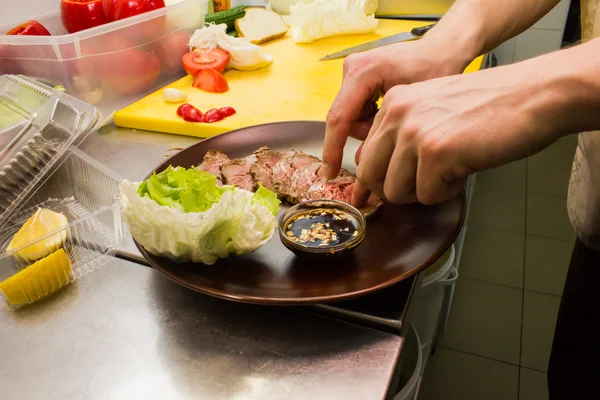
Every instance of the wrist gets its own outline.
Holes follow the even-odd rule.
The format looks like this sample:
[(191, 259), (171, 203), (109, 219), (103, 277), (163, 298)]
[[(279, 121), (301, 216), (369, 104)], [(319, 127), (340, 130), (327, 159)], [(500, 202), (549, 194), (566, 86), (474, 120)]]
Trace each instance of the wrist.
[(598, 54), (600, 50), (600, 39), (589, 43), (553, 53), (534, 59), (527, 68), (529, 77), (539, 76), (531, 89), (532, 93), (536, 93), (538, 114), (544, 119), (544, 128), (560, 137), (568, 134), (600, 129), (600, 58)]

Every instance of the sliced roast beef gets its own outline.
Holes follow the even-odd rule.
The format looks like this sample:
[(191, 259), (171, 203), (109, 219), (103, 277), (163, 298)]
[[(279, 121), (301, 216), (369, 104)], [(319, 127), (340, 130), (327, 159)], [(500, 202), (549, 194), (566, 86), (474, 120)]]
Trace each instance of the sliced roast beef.
[(201, 164), (195, 168), (211, 173), (216, 176), (218, 185), (223, 185), (223, 177), (221, 173), (221, 169), (223, 165), (230, 161), (229, 157), (220, 150), (209, 150), (205, 155)]
[(297, 170), (316, 162), (321, 162), (318, 158), (301, 152), (293, 151), (289, 151), (284, 153), (280, 161), (273, 167), (272, 178), (274, 184), (274, 188), (276, 192), (285, 198), (289, 196), (294, 190), (291, 184), (292, 178)]
[[(316, 157), (297, 151), (290, 151), (283, 153), (272, 150), (266, 145), (257, 150), (251, 156), (241, 159), (230, 160), (225, 154), (218, 150), (211, 150), (206, 154), (202, 163), (198, 168), (207, 171), (216, 175), (219, 181), (250, 191), (256, 190), (259, 183), (277, 193), (279, 197), (293, 204), (311, 200), (335, 200), (350, 203), (356, 178), (354, 174), (347, 170), (341, 169), (339, 177), (329, 181), (323, 174), (322, 162)], [(359, 210), (368, 218), (375, 214), (380, 208), (383, 203), (377, 196), (371, 195), (366, 205)]]
[(276, 151), (271, 150), (268, 146), (264, 146), (257, 150), (254, 154), (256, 158), (256, 162), (250, 167), (250, 171), (255, 181), (261, 184), (270, 190), (274, 190), (273, 173), (273, 167), (282, 159), (282, 154)]
[(250, 168), (255, 162), (255, 158), (248, 157), (243, 159), (235, 159), (228, 162), (221, 167), (221, 172), (225, 184), (230, 185), (234, 185), (242, 189), (250, 191), (255, 191), (257, 184), (250, 172)]
[(288, 201), (294, 204), (301, 202), (311, 186), (316, 182), (322, 180), (326, 180), (323, 174), (322, 163), (318, 161), (299, 168), (295, 170), (291, 178), (287, 196), (286, 195)]

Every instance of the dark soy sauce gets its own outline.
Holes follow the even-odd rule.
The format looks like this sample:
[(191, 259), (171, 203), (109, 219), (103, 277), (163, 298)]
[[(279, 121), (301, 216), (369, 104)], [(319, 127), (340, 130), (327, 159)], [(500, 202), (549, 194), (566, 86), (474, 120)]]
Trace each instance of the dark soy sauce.
[(315, 248), (342, 244), (357, 236), (358, 232), (358, 223), (354, 217), (340, 210), (328, 208), (319, 208), (317, 209), (309, 210), (299, 214), (290, 219), (286, 226), (285, 232), (288, 237), (295, 242), (306, 246)]

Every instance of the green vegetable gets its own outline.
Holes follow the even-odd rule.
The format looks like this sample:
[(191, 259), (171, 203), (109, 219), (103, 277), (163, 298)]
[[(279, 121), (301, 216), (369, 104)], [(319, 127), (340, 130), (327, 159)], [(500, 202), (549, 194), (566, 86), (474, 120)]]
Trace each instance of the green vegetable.
[(254, 193), (231, 186), (219, 187), (216, 183), (216, 177), (205, 171), (170, 166), (165, 170), (140, 183), (122, 182), (120, 201), (123, 216), (133, 237), (153, 255), (167, 257), (180, 261), (188, 260), (210, 264), (231, 254), (245, 254), (253, 252), (270, 240), (277, 227), (276, 215), (279, 209), (280, 202), (274, 193), (262, 186)]
[(281, 201), (277, 197), (275, 193), (269, 190), (261, 184), (259, 184), (259, 188), (254, 194), (251, 200), (252, 204), (261, 204), (267, 208), (275, 215), (277, 214)]
[(227, 34), (230, 36), (234, 37), (238, 37), (238, 32), (235, 30), (231, 30), (233, 31), (227, 31)]
[(245, 17), (245, 9), (248, 7), (244, 5), (240, 5), (227, 10), (220, 11), (215, 13), (206, 15), (205, 18), (205, 24), (215, 23), (216, 24), (227, 24), (228, 29), (234, 29), (235, 20)]
[(219, 202), (223, 193), (233, 188), (229, 187), (219, 187), (216, 183), (216, 177), (210, 173), (192, 168), (188, 169), (179, 167), (174, 169), (171, 165), (167, 169), (158, 174), (154, 173), (148, 180), (141, 183), (138, 189), (138, 194), (142, 197), (147, 197), (153, 200), (160, 205), (179, 209), (184, 212), (202, 212), (210, 209), (212, 205)]

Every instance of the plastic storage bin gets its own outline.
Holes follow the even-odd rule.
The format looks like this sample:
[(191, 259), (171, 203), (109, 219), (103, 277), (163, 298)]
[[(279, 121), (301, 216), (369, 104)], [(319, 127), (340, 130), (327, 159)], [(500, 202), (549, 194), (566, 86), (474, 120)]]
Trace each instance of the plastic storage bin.
[[(0, 230), (0, 299), (11, 309), (15, 309), (43, 298), (109, 261), (115, 254), (123, 239), (123, 225), (119, 208), (117, 202), (119, 178), (112, 172), (76, 148), (72, 148), (67, 152), (66, 159), (61, 165), (43, 184), (28, 201)], [(40, 209), (47, 209), (64, 215), (67, 219), (67, 224), (34, 241), (13, 249), (6, 251), (8, 245), (16, 233), (30, 217)], [(30, 258), (31, 253), (37, 253), (37, 257)]]
[(432, 342), (440, 332), (443, 308), (446, 299), (447, 289), (453, 286), (458, 277), (458, 273), (455, 268), (455, 246), (453, 246), (435, 263), (428, 269), (418, 296), (416, 300), (415, 310), (412, 323), (417, 331), (423, 344), (424, 356), (426, 358)]
[[(39, 15), (31, 15), (28, 19), (34, 19), (43, 24), (53, 36), (0, 36), (0, 74), (22, 74), (30, 77), (47, 79), (56, 85), (63, 85), (68, 94), (94, 105), (107, 115), (124, 104), (153, 91), (184, 75), (181, 58), (188, 50), (187, 45), (190, 33), (203, 26), (208, 0), (188, 0), (163, 8), (68, 35), (61, 22), (60, 11)], [(0, 33), (4, 33), (26, 20), (0, 25)]]
[(394, 400), (417, 400), (418, 394), (422, 378), (421, 373), (422, 373), (423, 357), (421, 350), (421, 340), (414, 326), (411, 326), (404, 345), (400, 361), (400, 381), (399, 383), (400, 391), (395, 395)]

